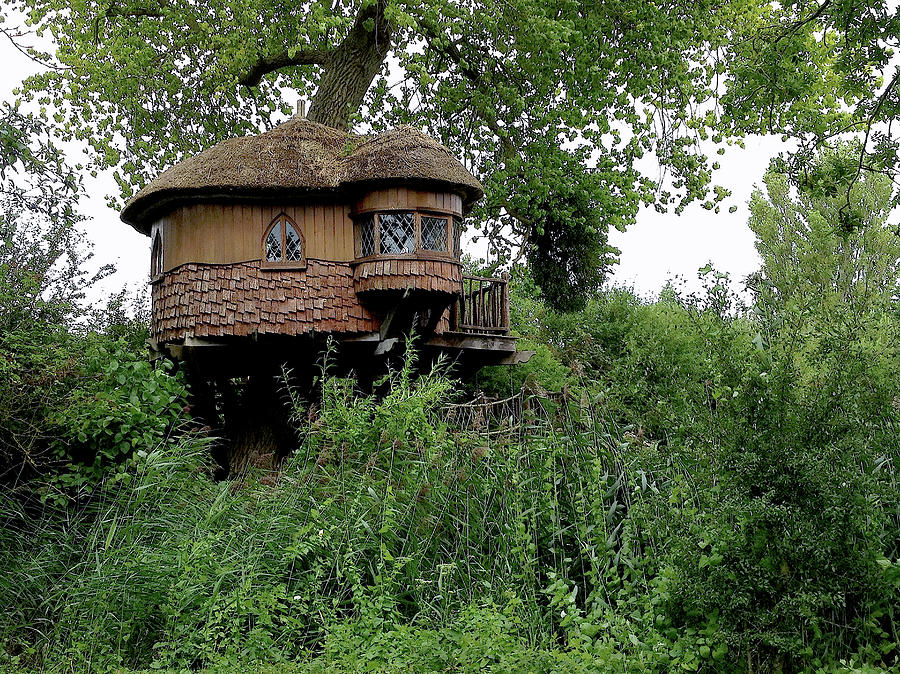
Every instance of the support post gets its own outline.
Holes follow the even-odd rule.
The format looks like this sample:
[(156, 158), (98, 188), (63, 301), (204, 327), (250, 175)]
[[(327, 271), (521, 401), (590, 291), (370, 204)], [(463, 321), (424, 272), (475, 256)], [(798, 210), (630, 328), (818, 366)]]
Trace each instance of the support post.
[(502, 322), (501, 327), (507, 331), (510, 329), (510, 316), (509, 293), (509, 274), (505, 271), (501, 276), (503, 281), (501, 289), (501, 300)]

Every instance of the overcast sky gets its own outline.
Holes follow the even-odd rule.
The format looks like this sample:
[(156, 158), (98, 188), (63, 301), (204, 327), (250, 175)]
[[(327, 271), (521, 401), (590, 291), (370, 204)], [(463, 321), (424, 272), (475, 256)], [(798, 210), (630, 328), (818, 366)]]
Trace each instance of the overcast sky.
[[(758, 267), (759, 261), (753, 246), (753, 236), (746, 224), (748, 213), (747, 203), (754, 185), (760, 184), (771, 157), (783, 149), (781, 141), (775, 138), (752, 138), (747, 140), (746, 149), (732, 148), (719, 160), (722, 168), (716, 175), (716, 181), (731, 190), (733, 195), (718, 215), (692, 204), (681, 216), (658, 213), (651, 209), (643, 209), (638, 216), (636, 225), (624, 233), (612, 232), (611, 243), (622, 250), (621, 262), (614, 275), (614, 283), (632, 286), (642, 295), (651, 296), (657, 293), (669, 278), (683, 277), (691, 287), (696, 287), (697, 270), (711, 262), (717, 270), (728, 272), (737, 283)], [(86, 228), (89, 237), (95, 245), (95, 264), (114, 263), (118, 272), (104, 283), (104, 292), (115, 292), (126, 286), (145, 290), (149, 266), (149, 240), (119, 221), (117, 212), (107, 207), (103, 196), (115, 192), (116, 186), (110, 175), (86, 179), (88, 195), (83, 204), (83, 211), (89, 218)], [(0, 36), (0, 93), (4, 100), (11, 100), (13, 89), (28, 75), (36, 71), (37, 67)], [(71, 164), (81, 160), (74, 149)], [(737, 206), (736, 213), (727, 213), (730, 204)]]

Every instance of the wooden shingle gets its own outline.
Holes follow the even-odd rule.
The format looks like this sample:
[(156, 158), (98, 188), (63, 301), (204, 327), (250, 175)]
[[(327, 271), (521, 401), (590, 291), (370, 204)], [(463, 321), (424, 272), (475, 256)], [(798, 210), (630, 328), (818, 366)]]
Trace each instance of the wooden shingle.
[(353, 283), (353, 271), (349, 263), (329, 262), (309, 259), (305, 269), (276, 270), (262, 269), (258, 260), (230, 265), (184, 265), (164, 275), (152, 288), (153, 305), (152, 336), (160, 342), (180, 341), (187, 337), (209, 337), (246, 336), (253, 333), (295, 335), (312, 331), (350, 333), (376, 331), (379, 323), (378, 318), (359, 301)]

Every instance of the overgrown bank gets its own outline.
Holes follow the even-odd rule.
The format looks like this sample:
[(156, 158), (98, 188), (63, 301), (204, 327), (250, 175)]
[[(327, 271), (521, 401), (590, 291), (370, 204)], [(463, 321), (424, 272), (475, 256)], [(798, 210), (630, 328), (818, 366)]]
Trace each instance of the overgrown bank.
[(900, 242), (887, 223), (889, 194), (878, 180), (859, 188), (856, 216), (869, 218), (857, 233), (836, 233), (837, 201), (814, 190), (793, 197), (784, 178), (772, 173), (751, 204), (763, 267), (752, 280), (748, 306), (729, 292), (727, 279), (707, 268), (705, 291), (689, 296), (668, 287), (652, 302), (622, 290), (597, 291), (579, 311), (558, 314), (542, 301), (525, 271), (515, 269), (514, 325), (538, 353), (526, 367), (482, 372), (476, 384), (498, 397), (519, 396), (513, 413), (450, 406), (472, 395), (442, 371), (414, 378), (411, 365), (393, 375), (378, 397), (361, 394), (352, 380), (325, 376), (315, 400), (294, 399), (298, 445), (277, 474), (251, 472), (241, 480), (214, 481), (207, 438), (191, 424), (181, 377), (150, 365), (141, 350), (144, 327), (114, 304), (103, 312), (78, 309), (83, 284), (75, 261), (54, 276), (72, 234), (71, 223), (43, 229), (0, 220), (0, 607), (0, 666), (12, 671), (113, 671), (121, 669), (336, 671), (636, 671), (776, 672), (893, 671), (900, 666), (900, 492), (897, 475), (900, 410)]
[[(135, 442), (129, 461), (65, 499), (22, 500), (22, 494), (4, 493), (1, 603), (8, 608), (0, 626), (4, 662), (12, 669), (200, 668), (285, 663), (286, 669), (513, 671), (842, 671), (855, 666), (888, 669), (897, 665), (898, 538), (895, 428), (897, 353), (883, 347), (897, 325), (889, 313), (863, 323), (854, 315), (798, 350), (761, 342), (758, 321), (723, 310), (715, 284), (701, 299), (670, 295), (649, 304), (619, 290), (603, 294), (578, 314), (556, 314), (524, 296), (517, 299), (540, 351), (530, 370), (516, 372), (532, 391), (556, 386), (562, 395), (531, 394), (522, 416), (474, 426), (446, 413), (456, 385), (441, 372), (417, 380), (402, 370), (381, 399), (360, 395), (350, 379), (327, 378), (314, 405), (296, 417), (304, 441), (277, 476), (250, 473), (243, 482), (213, 482), (202, 436), (153, 436)], [(88, 438), (105, 438), (104, 419), (79, 426)], [(480, 384), (505, 389), (509, 374), (486, 373)]]

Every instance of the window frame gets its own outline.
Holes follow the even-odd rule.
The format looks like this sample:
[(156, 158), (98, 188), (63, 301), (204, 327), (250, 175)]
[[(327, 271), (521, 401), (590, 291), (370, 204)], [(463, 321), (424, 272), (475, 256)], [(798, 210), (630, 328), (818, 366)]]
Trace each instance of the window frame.
[[(376, 255), (382, 256), (397, 256), (401, 257), (413, 255), (420, 250), (420, 220), (419, 215), (416, 211), (408, 209), (397, 209), (393, 210), (381, 210), (373, 214), (377, 233), (376, 242), (377, 240)], [(398, 216), (409, 213), (413, 215), (412, 230), (412, 250), (398, 253), (384, 253), (380, 251), (384, 240), (382, 222), (382, 215), (393, 215)]]
[[(261, 254), (260, 261), (262, 269), (302, 269), (307, 267), (307, 245), (304, 230), (288, 215), (283, 211), (272, 219), (265, 229), (261, 239)], [(290, 225), (300, 238), (301, 248), (300, 260), (289, 260), (285, 259), (286, 247), (286, 233), (287, 227), (281, 226), (281, 260), (271, 261), (267, 259), (266, 243), (271, 230), (280, 223), (286, 223)]]
[[(418, 237), (418, 243), (419, 247), (423, 253), (433, 253), (446, 254), (453, 257), (453, 243), (452, 238), (453, 216), (445, 214), (436, 215), (431, 213), (417, 213), (418, 229), (417, 228)], [(444, 220), (444, 249), (426, 248), (424, 240), (425, 236), (425, 231), (423, 221), (424, 217), (436, 220), (440, 219)]]
[[(380, 259), (426, 259), (430, 258), (442, 260), (457, 261), (461, 259), (461, 251), (455, 250), (454, 224), (457, 219), (462, 219), (458, 213), (425, 208), (424, 209), (406, 208), (383, 208), (361, 211), (353, 214), (354, 230), (354, 256), (357, 261)], [(414, 220), (414, 250), (406, 253), (381, 253), (382, 234), (381, 229), (381, 214), (412, 213)], [(422, 217), (439, 218), (445, 220), (445, 250), (424, 249), (423, 242)], [(373, 224), (374, 254), (362, 256), (361, 225), (371, 217)]]
[(451, 254), (455, 259), (461, 261), (462, 259), (462, 235), (465, 228), (464, 219), (461, 215), (453, 215), (451, 218), (450, 229), (453, 238), (451, 244), (453, 251)]

